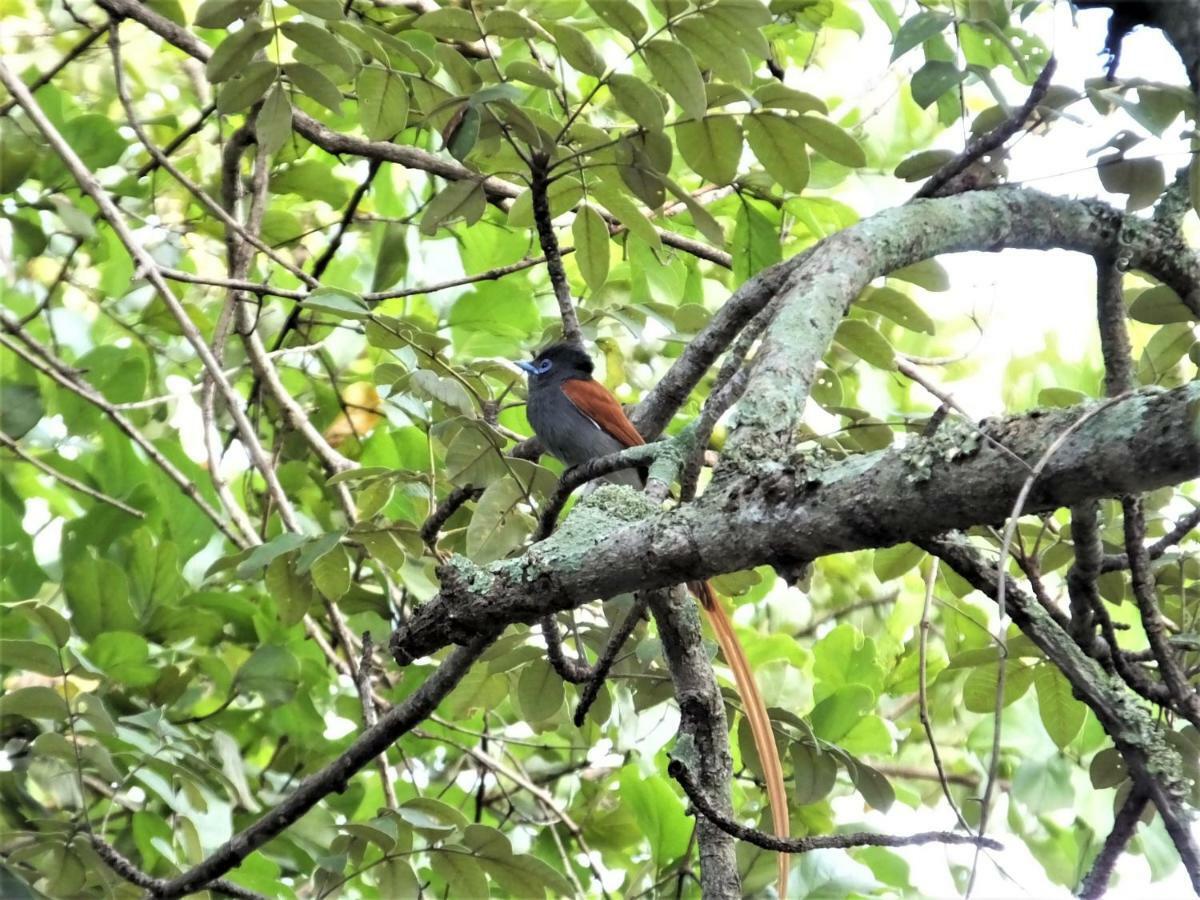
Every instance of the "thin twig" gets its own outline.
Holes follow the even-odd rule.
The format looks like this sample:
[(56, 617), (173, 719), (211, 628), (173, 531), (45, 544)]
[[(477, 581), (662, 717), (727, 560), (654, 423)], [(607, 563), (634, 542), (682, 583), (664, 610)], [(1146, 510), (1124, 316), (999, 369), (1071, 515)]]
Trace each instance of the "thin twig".
[[(52, 66), (40, 74), (29, 86), (29, 92), (35, 92), (50, 82), (68, 65), (84, 53), (107, 29), (107, 24), (102, 24), (93, 28), (83, 39), (69, 50)], [(7, 116), (17, 105), (16, 99), (11, 99), (0, 107), (0, 117)]]
[[(246, 546), (243, 539), (204, 498), (193, 480), (183, 473), (110, 402), (91, 386), (77, 376), (65, 374), (73, 372), (70, 367), (53, 357), (45, 362), (29, 350), (1, 335), (0, 344), (21, 357), (25, 362), (63, 387), (97, 407), (155, 463), (230, 541), (240, 547)], [(14, 333), (6, 318), (0, 313), (0, 328)]]
[(927, 647), (935, 585), (938, 577), (940, 561), (937, 557), (930, 557), (928, 570), (926, 575), (923, 607), (919, 628), (919, 648), (918, 691), (919, 717), (929, 745), (938, 780), (945, 798), (955, 815), (962, 829), (969, 831), (970, 827), (963, 816), (950, 791), (946, 774), (934, 734), (928, 707), (927, 674)]
[(1033, 85), (1025, 103), (1002, 123), (981, 136), (972, 139), (960, 154), (940, 168), (915, 194), (913, 198), (930, 198), (943, 195), (945, 188), (972, 164), (987, 154), (999, 148), (1022, 127), (1045, 96), (1057, 66), (1056, 60), (1052, 55)]
[(587, 715), (620, 651), (644, 616), (648, 603), (648, 592), (638, 592), (632, 606), (620, 624), (610, 635), (604, 650), (592, 668), (591, 676), (582, 691), (573, 720), (577, 727), (582, 727)]
[(1134, 835), (1140, 816), (1148, 801), (1144, 793), (1135, 788), (1130, 791), (1115, 817), (1114, 824), (1099, 853), (1093, 861), (1091, 867), (1081, 883), (1077, 896), (1083, 900), (1096, 900), (1105, 894), (1117, 861)]
[(532, 156), (530, 187), (533, 216), (540, 245), (546, 260), (548, 272), (560, 313), (563, 337), (567, 342), (581, 346), (584, 342), (574, 302), (572, 298), (553, 226), (548, 194), (550, 183), (548, 172), (550, 158), (547, 153), (538, 152)]
[(771, 851), (794, 854), (805, 853), (821, 849), (845, 849), (868, 846), (900, 847), (934, 843), (971, 845), (992, 850), (1003, 850), (1002, 844), (992, 838), (955, 832), (925, 832), (909, 835), (894, 835), (862, 832), (802, 838), (781, 838), (741, 824), (716, 810), (703, 789), (695, 780), (685, 764), (678, 759), (672, 759), (668, 766), (668, 774), (678, 781), (695, 809), (724, 832), (740, 840)]
[(8, 449), (21, 459), (75, 491), (107, 504), (127, 514), (140, 519), (146, 517), (144, 512), (87, 485), (53, 468), (39, 459), (28, 454), (12, 439), (5, 432), (0, 432), (0, 444)]

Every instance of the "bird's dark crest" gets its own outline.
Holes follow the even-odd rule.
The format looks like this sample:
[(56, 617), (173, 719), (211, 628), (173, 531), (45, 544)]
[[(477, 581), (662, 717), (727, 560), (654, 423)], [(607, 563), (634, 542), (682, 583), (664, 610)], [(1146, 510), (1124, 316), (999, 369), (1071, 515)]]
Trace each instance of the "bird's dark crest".
[(578, 370), (588, 375), (592, 374), (594, 370), (594, 363), (588, 354), (577, 344), (569, 342), (559, 342), (542, 349), (535, 357), (534, 363), (549, 359), (556, 367)]

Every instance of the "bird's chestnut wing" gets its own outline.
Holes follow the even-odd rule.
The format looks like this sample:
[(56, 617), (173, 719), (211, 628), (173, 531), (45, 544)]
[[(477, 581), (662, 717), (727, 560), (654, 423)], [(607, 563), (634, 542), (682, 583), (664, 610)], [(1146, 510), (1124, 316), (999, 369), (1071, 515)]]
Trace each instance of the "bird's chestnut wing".
[(595, 423), (604, 431), (626, 447), (644, 444), (644, 440), (625, 414), (621, 406), (612, 393), (597, 381), (571, 378), (562, 383), (562, 391), (576, 408)]

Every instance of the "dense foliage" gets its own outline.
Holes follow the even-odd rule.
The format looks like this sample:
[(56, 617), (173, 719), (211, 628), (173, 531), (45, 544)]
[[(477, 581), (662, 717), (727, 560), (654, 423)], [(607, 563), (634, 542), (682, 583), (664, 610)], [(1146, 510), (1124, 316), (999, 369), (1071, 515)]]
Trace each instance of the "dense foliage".
[[(763, 270), (850, 226), (907, 192), (1019, 107), (1049, 59), (1050, 3), (851, 0), (481, 0), (471, 3), (310, 0), (3, 1), (2, 59), (128, 226), (122, 235), (23, 102), (6, 100), (0, 120), (0, 456), (0, 724), (6, 744), (0, 783), (0, 893), (6, 896), (140, 895), (137, 878), (169, 879), (195, 866), (345, 751), (366, 726), (424, 685), (448, 650), (399, 668), (386, 652), (393, 627), (440, 590), (451, 553), (482, 565), (523, 552), (559, 479), (557, 462), (507, 454), (528, 435), (518, 360), (565, 327), (543, 257), (559, 252), (534, 223), (543, 189), (580, 323), (606, 385), (630, 403), (654, 386), (732, 293)], [(769, 564), (716, 577), (775, 721), (798, 837), (881, 826), (877, 812), (910, 807), (931, 827), (978, 827), (987, 792), (991, 831), (1028, 848), (1052, 883), (1077, 888), (1132, 786), (1113, 741), (1055, 664), (965, 579), (911, 543), (820, 558), (789, 586)], [(288, 897), (699, 895), (696, 823), (665, 765), (681, 717), (654, 624), (639, 622), (581, 725), (571, 720), (583, 686), (563, 683), (536, 627), (510, 626), (427, 718), (230, 872), (220, 890)], [(929, 383), (966, 382), (978, 371), (973, 322), (929, 312), (951, 284), (929, 260), (875, 281), (841, 323), (820, 365), (800, 438), (815, 458), (838, 460), (899, 445), (925, 431), (939, 402), (908, 374), (924, 359)], [(1099, 78), (1049, 87), (1029, 124), (1052, 129), (1111, 115), (1102, 182), (1138, 210), (1156, 203), (1168, 183), (1161, 161), (1129, 153), (1140, 139), (1195, 127), (1195, 95), (1184, 86)], [(1196, 376), (1195, 315), (1169, 286), (1127, 274), (1135, 385), (1175, 388)], [(794, 895), (911, 893), (927, 883), (902, 848), (863, 847), (795, 857)], [(1011, 365), (1003, 392), (1010, 412), (1071, 405), (1106, 393), (1099, 349), (1081, 367), (1048, 345), (1044, 354)], [(1062, 606), (1077, 557), (1067, 510), (1021, 518), (1010, 548)], [(1195, 665), (1196, 542), (1186, 535), (1155, 559), (1151, 578), (1189, 676)], [(758, 761), (732, 691), (727, 690), (737, 818), (768, 828)], [(561, 615), (568, 649), (594, 660), (634, 600), (629, 593)], [(890, 96), (842, 96), (820, 72), (853, 54), (890, 54)], [(1128, 652), (1148, 647), (1128, 574), (1115, 567), (1094, 581)], [(1147, 537), (1157, 539), (1194, 506), (1194, 485), (1146, 495)], [(1157, 879), (1180, 859), (1157, 817), (1129, 845)], [(737, 858), (747, 894), (771, 888), (775, 855), (743, 842)], [(959, 848), (943, 857), (958, 888), (1005, 856)], [(1105, 498), (1094, 512), (1103, 553), (1125, 547), (1120, 501)], [(719, 369), (714, 366), (674, 414), (670, 435), (697, 420)], [(1200, 734), (1182, 719), (1165, 732), (1195, 776)], [(1200, 165), (1163, 195), (1182, 212), (1200, 193)], [(968, 171), (969, 188), (1004, 178), (1003, 150)], [(455, 495), (460, 503), (430, 536), (421, 527)], [(994, 552), (1000, 529), (975, 532)]]

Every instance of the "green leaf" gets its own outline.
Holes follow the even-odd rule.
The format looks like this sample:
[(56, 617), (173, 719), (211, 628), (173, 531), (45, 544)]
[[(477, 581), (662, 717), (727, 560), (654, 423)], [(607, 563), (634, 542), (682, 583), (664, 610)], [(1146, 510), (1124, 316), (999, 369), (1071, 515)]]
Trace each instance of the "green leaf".
[(1039, 406), (1045, 406), (1063, 408), (1074, 406), (1086, 400), (1086, 396), (1083, 392), (1066, 388), (1047, 388), (1039, 392), (1037, 402)]
[(775, 225), (752, 204), (748, 199), (739, 206), (732, 245), (734, 281), (738, 286), (763, 269), (780, 261), (782, 257), (781, 243)]
[(755, 155), (766, 170), (784, 189), (796, 193), (802, 192), (808, 184), (810, 170), (804, 132), (794, 119), (772, 113), (761, 113), (745, 116), (744, 121), (748, 142)]
[(594, 291), (603, 286), (607, 277), (610, 259), (608, 227), (604, 220), (594, 208), (585, 203), (579, 209), (572, 225), (572, 234), (575, 246), (576, 261), (587, 284)]
[(291, 134), (292, 110), (288, 97), (282, 86), (276, 83), (267, 96), (260, 111), (257, 121), (256, 130), (259, 142), (266, 153), (273, 154), (282, 148)]
[(1166, 183), (1163, 164), (1159, 160), (1151, 158), (1118, 159), (1104, 158), (1099, 161), (1097, 167), (1101, 182), (1106, 191), (1127, 194), (1126, 211), (1130, 212), (1150, 206), (1162, 193)]
[(417, 393), (429, 399), (436, 400), (455, 410), (465, 413), (473, 413), (474, 407), (471, 396), (459, 381), (448, 376), (443, 377), (427, 370), (419, 370), (412, 372), (407, 383)]
[(900, 27), (895, 37), (891, 58), (893, 62), (908, 51), (923, 43), (930, 38), (940, 34), (953, 22), (953, 16), (948, 13), (926, 10), (907, 19)]
[(929, 60), (913, 76), (910, 83), (913, 100), (922, 108), (928, 108), (944, 94), (959, 84), (966, 74), (953, 63), (936, 60)]
[(657, 867), (661, 868), (679, 857), (686, 851), (693, 824), (685, 814), (683, 805), (666, 780), (659, 776), (642, 779), (633, 765), (626, 765), (619, 774), (620, 798), (632, 807), (637, 826), (649, 843), (652, 857)]
[(855, 303), (859, 308), (879, 314), (909, 330), (931, 335), (935, 334), (935, 325), (931, 317), (909, 296), (893, 288), (868, 288)]
[(356, 87), (359, 106), (359, 120), (365, 134), (371, 140), (387, 140), (404, 128), (407, 122), (409, 103), (407, 87), (402, 77), (394, 71), (367, 66), (359, 72)]
[(264, 29), (257, 21), (249, 22), (240, 30), (230, 35), (216, 48), (206, 65), (206, 74), (209, 81), (214, 84), (224, 81), (237, 72), (245, 69), (250, 62), (254, 54), (271, 42), (275, 32), (274, 28)]
[(444, 896), (456, 896), (485, 898), (489, 896), (487, 880), (479, 864), (470, 853), (468, 849), (455, 844), (448, 844), (430, 853), (430, 862), (433, 872), (445, 882), (445, 890), (439, 889), (438, 894)]
[(436, 37), (454, 41), (474, 42), (480, 39), (481, 35), (473, 14), (468, 9), (454, 8), (441, 8), (424, 14), (418, 17), (414, 24), (416, 28), (423, 30)]
[(607, 67), (602, 57), (585, 34), (577, 28), (561, 23), (553, 23), (547, 26), (555, 40), (559, 53), (563, 59), (576, 70), (588, 75), (601, 76)]
[(926, 554), (921, 548), (909, 543), (902, 543), (889, 548), (875, 549), (873, 556), (873, 571), (877, 578), (882, 582), (890, 581), (904, 574), (917, 566)]
[(66, 702), (61, 695), (51, 688), (43, 686), (31, 686), (9, 691), (0, 697), (0, 716), (23, 716), (27, 718), (58, 720), (66, 718), (68, 711)]
[(311, 579), (296, 573), (287, 555), (281, 555), (270, 561), (265, 574), (265, 586), (277, 605), (281, 623), (287, 627), (300, 622), (316, 600)]
[(322, 64), (332, 65), (342, 70), (345, 78), (352, 77), (360, 68), (359, 60), (329, 27), (321, 27), (309, 22), (294, 19), (283, 24), (280, 29), (286, 37)]
[(236, 572), (237, 576), (242, 579), (249, 579), (254, 577), (277, 556), (291, 551), (308, 542), (309, 538), (304, 535), (288, 532), (284, 532), (266, 543), (256, 547), (238, 564)]
[(874, 705), (875, 696), (873, 691), (861, 684), (849, 684), (839, 688), (816, 705), (808, 718), (815, 734), (824, 740), (835, 743), (847, 734)]
[(237, 19), (247, 19), (258, 12), (261, 6), (261, 0), (204, 0), (197, 10), (194, 21), (194, 25), (204, 28), (225, 28)]
[(67, 570), (62, 581), (75, 631), (87, 640), (93, 640), (104, 631), (115, 630), (136, 631), (138, 623), (130, 603), (128, 581), (123, 569), (107, 559), (95, 559), (85, 556), (75, 561)]
[[(516, 60), (506, 65), (504, 71), (506, 79), (517, 81), (537, 87), (553, 90), (558, 87), (558, 82), (553, 76), (535, 64), (524, 60)], [(502, 9), (495, 12), (508, 12)]]
[(719, 185), (730, 184), (736, 176), (742, 149), (742, 136), (741, 127), (733, 117), (724, 115), (710, 115), (698, 120), (685, 122), (678, 125), (676, 130), (678, 147), (684, 159), (695, 172)]
[(249, 107), (261, 98), (275, 81), (278, 75), (278, 66), (271, 60), (254, 60), (247, 65), (241, 73), (225, 81), (219, 89), (217, 99), (217, 109), (221, 114), (227, 115), (238, 112)]
[(655, 79), (679, 105), (685, 118), (698, 119), (703, 117), (708, 104), (702, 76), (690, 51), (681, 44), (661, 39), (648, 42), (643, 49), (645, 60)]
[(1167, 285), (1159, 285), (1141, 292), (1135, 298), (1129, 308), (1129, 316), (1137, 321), (1152, 324), (1169, 324), (1195, 321), (1196, 316), (1182, 301), (1176, 292)]
[(837, 764), (832, 755), (824, 753), (802, 741), (797, 741), (791, 744), (791, 755), (793, 766), (793, 798), (795, 803), (802, 806), (818, 802), (828, 795), (836, 782)]
[(851, 168), (866, 166), (866, 154), (855, 138), (839, 126), (826, 119), (811, 113), (804, 113), (794, 120), (804, 136), (804, 140), (816, 151), (830, 160)]
[(266, 703), (281, 704), (289, 702), (296, 692), (300, 679), (300, 666), (295, 656), (284, 647), (266, 643), (256, 649), (236, 673), (233, 684), (241, 691), (260, 695)]
[(462, 840), (464, 845), (471, 848), (474, 858), (497, 884), (512, 897), (543, 898), (548, 890), (552, 896), (567, 896), (573, 893), (571, 885), (565, 878), (543, 861), (531, 855), (513, 853), (509, 839), (497, 829), (480, 824), (470, 824), (465, 827)]
[(481, 183), (470, 179), (448, 183), (442, 190), (438, 192), (426, 207), (419, 228), (420, 232), (427, 236), (433, 236), (444, 223), (453, 222), (463, 218), (469, 226), (481, 218), (486, 208), (486, 196)]
[(856, 759), (854, 765), (850, 770), (851, 777), (856, 789), (867, 803), (872, 807), (882, 812), (887, 812), (895, 800), (895, 792), (887, 778), (880, 771)]
[(547, 721), (557, 714), (561, 708), (564, 700), (564, 688), (562, 679), (548, 662), (543, 660), (535, 660), (522, 668), (518, 679), (517, 692), (517, 700), (525, 721), (532, 724)]
[(596, 13), (601, 20), (636, 43), (644, 36), (647, 26), (646, 20), (639, 10), (628, 0), (588, 0), (588, 4)]
[(1190, 325), (1181, 323), (1162, 326), (1150, 339), (1139, 360), (1137, 376), (1139, 381), (1144, 384), (1154, 383), (1169, 373), (1183, 358), (1196, 341), (1194, 333)]
[(715, 246), (723, 247), (726, 239), (723, 228), (712, 215), (685, 190), (668, 177), (661, 180), (669, 192), (685, 205), (695, 227)]
[(665, 110), (657, 92), (643, 80), (632, 75), (618, 73), (611, 76), (608, 82), (609, 88), (619, 108), (628, 115), (639, 125), (648, 131), (657, 132), (663, 130)]
[(349, 291), (331, 287), (320, 287), (304, 298), (303, 307), (329, 314), (341, 319), (361, 320), (370, 316), (370, 308), (360, 296)]
[(949, 277), (946, 271), (936, 260), (930, 259), (891, 272), (889, 277), (899, 279), (934, 292), (943, 292), (949, 290), (950, 284)]
[(0, 639), (0, 665), (50, 676), (59, 676), (63, 674), (62, 664), (58, 652), (54, 647), (34, 641), (11, 639)]
[(448, 476), (454, 484), (484, 486), (507, 472), (500, 457), (498, 444), (482, 426), (463, 427), (451, 442), (447, 450), (445, 462)]
[(314, 67), (301, 63), (292, 63), (284, 66), (284, 71), (295, 86), (307, 96), (320, 103), (336, 115), (341, 115), (342, 93), (326, 75)]
[(875, 367), (887, 370), (895, 369), (895, 355), (891, 344), (875, 329), (866, 323), (855, 319), (845, 319), (839, 325), (835, 334), (835, 341), (849, 351)]
[(417, 900), (421, 895), (420, 883), (409, 861), (401, 857), (390, 857), (374, 868), (373, 876), (381, 897), (391, 898), (391, 900)]
[(717, 77), (732, 85), (750, 86), (753, 80), (753, 72), (746, 55), (731, 37), (729, 32), (720, 28), (718, 19), (702, 14), (677, 21), (673, 29), (675, 36), (687, 46), (705, 67), (712, 70)]
[(519, 508), (525, 496), (522, 486), (513, 478), (507, 477), (491, 482), (480, 498), (467, 529), (466, 544), (468, 556), (477, 563), (484, 564), (506, 556), (513, 550), (520, 546), (531, 532), (534, 524), (532, 517)]
[(117, 682), (133, 687), (143, 687), (154, 683), (160, 677), (156, 667), (148, 662), (150, 657), (149, 644), (140, 634), (127, 631), (108, 630), (98, 636), (91, 644), (88, 651), (88, 658), (107, 675)]
[(1058, 669), (1051, 664), (1041, 664), (1035, 668), (1034, 682), (1040, 717), (1047, 733), (1061, 750), (1071, 743), (1082, 728), (1086, 715), (1086, 707), (1074, 698), (1071, 686)]
[(483, 20), (484, 30), (487, 34), (510, 38), (533, 38), (538, 36), (538, 30), (534, 23), (517, 12), (501, 8), (489, 11)]
[(22, 437), (38, 424), (45, 412), (39, 391), (36, 386), (0, 380), (0, 432), (15, 440)]
[[(998, 680), (998, 662), (975, 668), (968, 677), (963, 687), (963, 704), (968, 711), (979, 713), (993, 713), (996, 705)], [(1003, 706), (1007, 707), (1025, 694), (1033, 680), (1033, 667), (1009, 661), (1006, 670), (1003, 699)]]
[(312, 566), (311, 573), (313, 582), (322, 595), (332, 601), (337, 601), (349, 590), (351, 582), (350, 561), (344, 546), (338, 544), (331, 550), (317, 559)]
[(755, 88), (753, 95), (754, 100), (765, 108), (774, 108), (789, 109), (798, 112), (818, 112), (825, 115), (828, 111), (825, 102), (814, 95), (788, 87), (778, 82), (773, 81)]
[(10, 118), (0, 119), (0, 194), (8, 194), (14, 192), (26, 179), (39, 159), (39, 148), (32, 138), (14, 124)]
[(908, 182), (914, 182), (922, 180), (932, 175), (940, 169), (956, 155), (952, 150), (925, 150), (913, 154), (905, 158), (896, 168), (893, 173), (896, 177), (901, 178)]
[(656, 251), (661, 250), (661, 241), (656, 230), (649, 220), (623, 190), (603, 180), (595, 180), (589, 183), (589, 190), (593, 198), (599, 201), (608, 212), (629, 230), (630, 234), (637, 237)]

